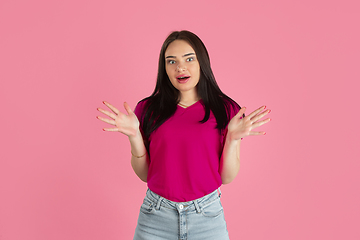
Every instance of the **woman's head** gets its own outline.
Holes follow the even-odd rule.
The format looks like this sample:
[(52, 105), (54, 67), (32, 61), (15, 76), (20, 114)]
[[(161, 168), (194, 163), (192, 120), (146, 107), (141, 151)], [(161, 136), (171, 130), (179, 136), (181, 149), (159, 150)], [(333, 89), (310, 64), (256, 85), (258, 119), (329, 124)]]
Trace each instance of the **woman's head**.
[[(167, 61), (172, 59), (165, 57), (171, 56), (172, 52), (166, 50), (173, 50), (175, 46), (184, 45), (180, 43), (187, 43), (195, 53), (195, 59), (199, 66), (199, 78), (197, 88), (199, 95), (203, 95), (199, 92), (199, 88), (203, 88), (209, 80), (217, 86), (210, 66), (210, 62), (208, 53), (205, 46), (199, 37), (193, 33), (185, 30), (183, 31), (176, 31), (171, 33), (166, 39), (163, 44), (160, 52), (159, 61), (157, 82), (154, 94), (165, 91), (174, 96), (177, 100), (179, 96), (179, 90), (171, 83), (177, 80), (174, 77), (174, 73), (170, 74), (170, 79), (169, 76), (169, 67), (167, 67), (168, 62)], [(183, 67), (187, 66), (182, 66), (176, 63), (176, 66)], [(176, 57), (182, 57), (181, 55)], [(182, 59), (186, 60), (187, 58)], [(175, 75), (175, 77), (179, 75)]]
[(179, 91), (181, 95), (186, 92), (188, 96), (192, 96), (197, 97), (197, 92), (196, 87), (199, 81), (200, 77), (200, 66), (198, 61), (197, 56), (193, 48), (186, 41), (182, 40), (175, 40), (169, 44), (165, 52), (165, 69), (168, 77), (173, 86)]
[[(179, 91), (187, 90), (182, 87), (187, 87), (194, 88), (197, 93), (197, 97), (201, 98), (205, 112), (203, 120), (199, 121), (202, 123), (206, 122), (210, 116), (211, 111), (215, 117), (217, 122), (217, 128), (220, 130), (225, 128), (230, 119), (230, 115), (231, 109), (241, 108), (236, 103), (221, 91), (216, 82), (211, 69), (209, 56), (205, 46), (198, 36), (188, 31), (175, 31), (170, 34), (163, 43), (160, 53), (156, 87), (153, 93), (142, 101), (146, 101), (145, 110), (140, 120), (146, 138), (175, 113), (181, 96)], [(190, 86), (185, 84), (181, 85), (182, 81), (186, 83), (186, 79), (177, 79), (182, 75), (186, 77), (186, 73), (196, 80)], [(170, 61), (168, 67), (166, 61)]]

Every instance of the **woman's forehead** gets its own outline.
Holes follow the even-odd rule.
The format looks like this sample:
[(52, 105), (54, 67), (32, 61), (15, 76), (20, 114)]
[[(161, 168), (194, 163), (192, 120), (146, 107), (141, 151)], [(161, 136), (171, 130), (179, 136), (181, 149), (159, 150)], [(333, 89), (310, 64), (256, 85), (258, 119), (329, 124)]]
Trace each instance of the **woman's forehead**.
[(176, 40), (171, 43), (170, 43), (165, 52), (165, 57), (172, 56), (177, 57), (181, 57), (185, 55), (190, 53), (194, 53), (195, 55), (195, 51), (194, 50), (189, 43), (183, 40)]

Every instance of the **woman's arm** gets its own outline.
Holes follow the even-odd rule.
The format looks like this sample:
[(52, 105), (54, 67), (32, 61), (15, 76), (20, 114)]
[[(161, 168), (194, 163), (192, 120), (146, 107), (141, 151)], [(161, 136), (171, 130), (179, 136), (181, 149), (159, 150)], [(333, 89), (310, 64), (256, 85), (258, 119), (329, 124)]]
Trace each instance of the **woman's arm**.
[(144, 143), (140, 130), (135, 134), (137, 135), (133, 136), (129, 136), (129, 139), (131, 147), (131, 155), (132, 153), (131, 160), (131, 165), (133, 169), (136, 174), (142, 181), (146, 182), (147, 180), (148, 168), (149, 164), (147, 151), (145, 146)]
[(131, 109), (129, 105), (125, 101), (124, 107), (128, 115), (121, 112), (116, 108), (107, 102), (102, 102), (113, 111), (111, 112), (107, 111), (100, 108), (97, 109), (112, 119), (103, 118), (98, 116), (97, 118), (111, 125), (115, 126), (115, 128), (104, 128), (103, 130), (105, 131), (120, 132), (128, 136), (130, 142), (132, 155), (131, 160), (131, 164), (133, 169), (136, 174), (141, 180), (145, 182), (147, 181), (148, 165), (148, 158), (147, 153), (142, 135), (140, 131), (140, 125), (136, 115)]
[(220, 161), (220, 173), (223, 184), (227, 184), (231, 182), (235, 178), (239, 171), (240, 167), (240, 146), (241, 138), (251, 135), (264, 135), (266, 132), (256, 132), (251, 130), (262, 125), (270, 121), (270, 118), (260, 121), (259, 120), (267, 114), (270, 113), (270, 110), (263, 111), (267, 106), (262, 106), (247, 116), (242, 118), (243, 114), (245, 114), (246, 108), (241, 108), (239, 112), (232, 118), (228, 125), (228, 129), (223, 149), (223, 152)]
[(235, 178), (239, 171), (240, 167), (240, 148), (241, 140), (231, 140), (227, 134), (220, 162), (220, 173), (222, 181), (223, 184), (227, 184), (233, 181), (234, 177)]

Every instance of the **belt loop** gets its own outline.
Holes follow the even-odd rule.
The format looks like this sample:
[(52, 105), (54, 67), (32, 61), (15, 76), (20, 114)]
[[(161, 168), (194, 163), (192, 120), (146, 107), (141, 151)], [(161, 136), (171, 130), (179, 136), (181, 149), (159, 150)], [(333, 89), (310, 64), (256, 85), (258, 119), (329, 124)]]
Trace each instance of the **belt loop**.
[(163, 199), (164, 198), (160, 196), (157, 202), (157, 204), (155, 208), (157, 209), (155, 210), (160, 210), (160, 206), (161, 202)]
[(196, 200), (192, 201), (194, 202), (195, 208), (197, 212), (197, 213), (201, 213), (200, 206), (199, 208), (198, 201)]
[(219, 186), (218, 191), (219, 199), (221, 196), (221, 190)]

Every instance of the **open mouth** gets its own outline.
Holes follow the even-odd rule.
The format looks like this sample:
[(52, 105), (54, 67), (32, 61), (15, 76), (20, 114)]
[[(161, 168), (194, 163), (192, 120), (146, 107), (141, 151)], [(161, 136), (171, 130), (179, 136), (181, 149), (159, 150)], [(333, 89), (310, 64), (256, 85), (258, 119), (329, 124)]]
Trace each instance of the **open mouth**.
[(178, 81), (178, 82), (183, 83), (187, 82), (190, 77), (191, 76), (185, 75), (181, 75), (176, 77)]
[(179, 77), (176, 79), (181, 80), (185, 80), (189, 78), (188, 76), (184, 77)]

